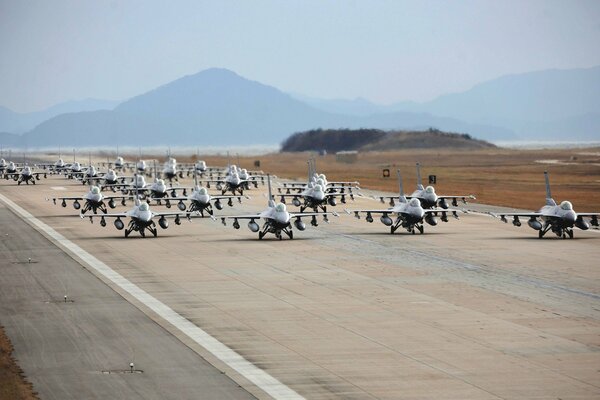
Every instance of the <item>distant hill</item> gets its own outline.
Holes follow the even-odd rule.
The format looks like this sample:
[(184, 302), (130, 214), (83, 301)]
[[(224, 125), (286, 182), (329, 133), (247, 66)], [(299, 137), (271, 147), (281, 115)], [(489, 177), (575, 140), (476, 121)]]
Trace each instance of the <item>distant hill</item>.
[(115, 101), (95, 99), (83, 99), (85, 100), (70, 101), (58, 104), (41, 111), (28, 113), (18, 113), (4, 107), (0, 107), (0, 132), (22, 133), (31, 130), (41, 123), (60, 114), (86, 111), (101, 110), (112, 110), (119, 102)]
[(467, 134), (448, 133), (433, 129), (425, 131), (384, 131), (376, 129), (362, 129), (352, 130), (348, 129), (328, 130), (317, 129), (305, 132), (295, 133), (283, 142), (281, 152), (316, 151), (326, 150), (328, 152), (336, 152), (345, 150), (378, 151), (424, 148), (466, 148), (470, 149), (496, 147), (492, 143), (474, 139)]
[(46, 146), (68, 145), (73, 146), (105, 146), (115, 142), (121, 145), (201, 145), (220, 146), (279, 143), (293, 132), (319, 128), (358, 128), (366, 126), (381, 129), (410, 129), (434, 127), (440, 129), (468, 132), (479, 137), (506, 139), (514, 138), (510, 131), (482, 125), (468, 124), (452, 118), (440, 118), (424, 113), (398, 112), (365, 117), (339, 114), (322, 111), (308, 105), (273, 87), (246, 79), (229, 70), (213, 68), (181, 78), (124, 102), (111, 111), (97, 111), (62, 114), (44, 122), (22, 137), (29, 145)]
[[(476, 85), (472, 89), (459, 93), (447, 94), (425, 103), (403, 102), (390, 105), (379, 105), (363, 99), (347, 100), (340, 99), (328, 100), (318, 99), (296, 95), (308, 104), (325, 111), (334, 111), (351, 115), (363, 116), (397, 112), (420, 113), (453, 119), (467, 124), (501, 127), (522, 139), (550, 139), (559, 140), (566, 137), (570, 140), (600, 140), (600, 66), (582, 69), (537, 71), (523, 74), (508, 75)], [(443, 127), (446, 130), (457, 130)]]

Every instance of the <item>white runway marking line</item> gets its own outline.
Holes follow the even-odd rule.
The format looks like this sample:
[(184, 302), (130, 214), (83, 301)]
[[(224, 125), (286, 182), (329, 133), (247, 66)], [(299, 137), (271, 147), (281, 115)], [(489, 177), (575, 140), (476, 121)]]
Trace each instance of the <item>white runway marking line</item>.
[(96, 258), (72, 242), (0, 193), (0, 199), (15, 212), (38, 230), (42, 231), (56, 243), (76, 255), (89, 266), (131, 295), (216, 357), (269, 395), (275, 399), (305, 399), (301, 395), (264, 371), (246, 360), (240, 355), (197, 326), (186, 319), (172, 309), (137, 286)]
[(59, 191), (65, 191), (66, 189), (65, 187), (59, 186), (55, 186), (51, 187), (52, 190)]

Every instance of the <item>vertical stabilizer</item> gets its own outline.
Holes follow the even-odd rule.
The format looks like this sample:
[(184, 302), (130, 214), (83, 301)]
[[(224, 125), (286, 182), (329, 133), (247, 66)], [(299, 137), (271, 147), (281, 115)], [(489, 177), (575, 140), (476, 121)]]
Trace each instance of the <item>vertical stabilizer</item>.
[(406, 203), (406, 198), (404, 193), (402, 175), (401, 177), (400, 169), (397, 169), (397, 174), (399, 186), (399, 198), (400, 202), (402, 202)]
[(273, 207), (274, 205), (274, 200), (272, 194), (271, 182), (270, 178), (270, 174), (267, 174), (268, 186), (268, 203), (269, 207)]
[(420, 163), (417, 162), (416, 164), (417, 178), (417, 188), (421, 190), (423, 189), (422, 180), (420, 170)]
[(134, 183), (135, 193), (135, 199), (134, 204), (137, 206), (139, 206), (141, 202), (140, 201), (139, 197), (138, 182), (138, 175), (136, 172), (134, 175), (134, 179), (135, 185)]
[(548, 171), (544, 171), (545, 182), (546, 188), (546, 204), (549, 205), (556, 205), (555, 201), (552, 198), (550, 186)]

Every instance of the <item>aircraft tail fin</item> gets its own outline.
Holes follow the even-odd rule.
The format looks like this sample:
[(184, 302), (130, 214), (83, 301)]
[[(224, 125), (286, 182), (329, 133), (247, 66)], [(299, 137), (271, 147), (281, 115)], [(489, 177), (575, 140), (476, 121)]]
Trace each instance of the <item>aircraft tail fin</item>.
[(134, 180), (135, 186), (134, 184), (135, 190), (135, 198), (134, 202), (136, 206), (139, 206), (141, 203), (139, 198), (138, 181), (138, 175), (136, 172), (134, 175)]
[(270, 174), (267, 174), (268, 188), (268, 203), (269, 207), (272, 207), (274, 202), (274, 199), (272, 193), (271, 183)]
[(422, 184), (422, 181), (420, 169), (420, 163), (417, 162), (416, 164), (417, 178), (417, 187), (420, 191), (421, 190), (424, 188)]
[(545, 182), (546, 190), (546, 204), (549, 205), (556, 205), (556, 204), (552, 197), (551, 192), (549, 178), (548, 172), (546, 171), (544, 171)]
[(402, 202), (406, 202), (406, 198), (404, 193), (402, 175), (401, 177), (400, 169), (397, 169), (397, 174), (399, 186), (399, 200)]

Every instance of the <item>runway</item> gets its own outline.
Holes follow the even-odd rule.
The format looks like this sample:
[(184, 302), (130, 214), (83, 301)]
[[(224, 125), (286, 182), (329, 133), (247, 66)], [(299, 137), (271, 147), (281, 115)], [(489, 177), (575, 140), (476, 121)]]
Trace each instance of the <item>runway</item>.
[[(600, 252), (598, 231), (575, 231), (576, 240), (538, 239), (536, 233), (525, 226), (517, 228), (487, 216), (471, 215), (426, 229), (425, 235), (394, 234), (376, 220), (373, 225), (346, 215), (295, 234), (295, 240), (259, 240), (242, 224), (240, 231), (210, 220), (198, 220), (159, 231), (159, 238), (125, 238), (110, 224), (104, 228), (77, 217), (71, 206), (63, 208), (43, 199), (83, 191), (82, 185), (52, 177), (31, 188), (0, 181), (0, 192), (94, 257), (298, 395), (309, 399), (488, 398), (600, 398), (600, 273), (596, 265)], [(175, 326), (103, 277), (99, 280), (39, 234), (9, 233), (33, 230), (2, 206), (0, 216), (10, 235), (1, 243), (19, 263), (31, 257), (49, 264), (8, 264), (10, 257), (3, 257), (1, 285), (3, 297), (0, 318), (16, 348), (16, 356), (37, 391), (46, 390), (44, 398), (70, 397), (89, 389), (92, 398), (110, 389), (99, 369), (127, 368), (127, 346), (134, 346), (141, 374), (117, 374), (118, 386), (131, 391), (131, 397), (143, 398), (165, 379), (177, 399), (200, 392), (214, 394), (215, 398), (270, 398), (266, 391), (194, 341)], [(77, 370), (88, 380), (51, 378), (56, 358), (44, 356), (50, 339), (56, 347), (70, 345), (85, 363)], [(263, 209), (266, 202), (262, 189), (248, 192), (253, 198), (221, 213), (244, 213)], [(28, 324), (50, 305), (53, 313), (35, 329), (40, 335), (26, 335), (27, 330), (14, 328)], [(348, 203), (345, 208), (380, 207), (380, 203), (368, 198)], [(60, 299), (67, 286), (73, 304), (45, 303), (40, 297)], [(119, 327), (109, 335), (98, 335), (100, 324)], [(105, 337), (96, 350), (89, 347), (90, 338)], [(165, 374), (147, 373), (163, 362)], [(142, 325), (136, 337), (126, 333)], [(175, 377), (167, 378), (166, 371), (173, 368)], [(119, 306), (97, 307), (105, 301)]]

